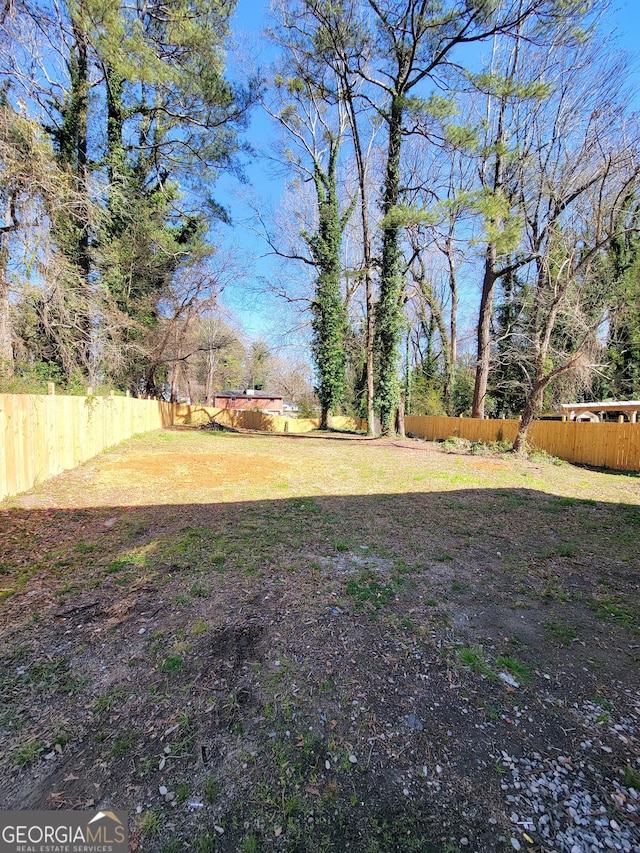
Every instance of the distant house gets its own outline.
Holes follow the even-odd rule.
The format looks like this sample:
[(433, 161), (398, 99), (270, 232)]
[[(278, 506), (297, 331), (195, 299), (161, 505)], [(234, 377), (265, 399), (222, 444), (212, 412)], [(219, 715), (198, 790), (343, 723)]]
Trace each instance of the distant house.
[(638, 413), (640, 409), (640, 401), (615, 401), (562, 404), (561, 408), (569, 421), (588, 421), (592, 422), (611, 421), (622, 421), (626, 420), (632, 423), (638, 423)]
[(277, 395), (251, 389), (226, 391), (216, 393), (214, 397), (213, 406), (217, 408), (243, 410), (258, 410), (268, 414), (277, 415), (282, 415), (284, 401), (282, 396)]

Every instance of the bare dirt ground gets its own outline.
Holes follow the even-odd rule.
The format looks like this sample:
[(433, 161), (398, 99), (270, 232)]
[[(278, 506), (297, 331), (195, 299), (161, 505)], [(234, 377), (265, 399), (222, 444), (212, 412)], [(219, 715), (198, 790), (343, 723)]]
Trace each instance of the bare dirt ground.
[(450, 453), (437, 444), (335, 436), (262, 436), (176, 430), (139, 438), (0, 506), (0, 808), (109, 808), (129, 810), (132, 851), (260, 851), (559, 851), (640, 850), (640, 609), (639, 584), (640, 478), (535, 460)]

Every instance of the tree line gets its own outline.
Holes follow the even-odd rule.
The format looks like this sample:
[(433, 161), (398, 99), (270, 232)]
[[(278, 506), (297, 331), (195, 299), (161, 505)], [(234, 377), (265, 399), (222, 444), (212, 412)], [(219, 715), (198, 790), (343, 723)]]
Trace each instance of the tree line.
[(225, 49), (233, 6), (219, 0), (103, 4), (97, 0), (18, 0), (4, 4), (0, 17), (0, 198), (4, 214), (0, 232), (0, 359), (6, 387), (23, 387), (46, 376), (69, 388), (106, 385), (148, 396), (174, 391), (189, 347), (214, 359), (215, 350), (208, 346), (207, 320), (214, 316), (220, 291), (238, 276), (238, 259), (215, 244), (215, 224), (228, 220), (228, 212), (215, 200), (215, 178), (238, 169), (248, 111), (256, 96), (256, 81), (233, 85), (225, 76)]
[[(391, 432), (399, 404), (414, 412), (522, 417), (517, 446), (523, 445), (530, 422), (543, 408), (590, 395), (627, 398), (638, 392), (638, 126), (629, 106), (626, 62), (603, 28), (607, 3), (564, 0), (441, 0), (300, 0), (275, 4), (271, 37), (279, 52), (264, 105), (282, 132), (275, 154), (290, 172), (292, 191), (301, 203), (296, 217), (309, 224), (284, 240), (273, 230), (266, 235), (276, 255), (314, 267), (316, 288), (308, 294), (323, 415), (347, 404), (366, 416), (379, 415), (383, 433)], [(460, 350), (460, 321), (476, 329), (475, 343)]]
[[(521, 417), (520, 445), (534, 416), (565, 398), (637, 396), (640, 378), (639, 261), (637, 178), (640, 165), (637, 122), (629, 107), (626, 63), (604, 28), (606, 2), (595, 0), (273, 0), (268, 40), (277, 54), (272, 67), (236, 84), (229, 81), (224, 62), (234, 4), (205, 0), (106, 5), (93, 0), (12, 0), (1, 12), (0, 195), (5, 214), (0, 229), (0, 361), (5, 378), (44, 374), (72, 385), (109, 383), (133, 393), (178, 396), (181, 385), (208, 399), (225, 326), (216, 314), (222, 289), (242, 276), (238, 258), (223, 251), (214, 227), (230, 218), (215, 197), (215, 181), (222, 172), (239, 172), (249, 111), (258, 102), (279, 129), (273, 154), (288, 182), (287, 215), (271, 221), (257, 205), (257, 224), (276, 256), (307, 269), (309, 286), (294, 296), (283, 275), (272, 288), (306, 309), (322, 421), (340, 410), (380, 421), (383, 434), (393, 430), (396, 411)], [(461, 332), (474, 329), (473, 346)]]

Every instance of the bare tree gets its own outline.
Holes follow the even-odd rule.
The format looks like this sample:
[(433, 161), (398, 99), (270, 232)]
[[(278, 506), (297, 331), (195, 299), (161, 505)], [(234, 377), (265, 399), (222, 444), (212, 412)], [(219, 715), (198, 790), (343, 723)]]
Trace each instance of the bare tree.
[(523, 309), (516, 325), (520, 337), (526, 397), (515, 449), (523, 448), (530, 423), (542, 406), (544, 394), (549, 385), (563, 375), (588, 371), (597, 345), (597, 332), (605, 316), (612, 289), (597, 272), (601, 255), (626, 221), (623, 212), (634, 192), (640, 169), (640, 137), (636, 123), (625, 118), (620, 100), (624, 66), (620, 58), (610, 53), (606, 44), (594, 43), (589, 47), (581, 46), (554, 56), (547, 70), (555, 73), (550, 79), (550, 93), (521, 127), (517, 139), (521, 153), (513, 177), (523, 228), (521, 244), (503, 273), (517, 273)]

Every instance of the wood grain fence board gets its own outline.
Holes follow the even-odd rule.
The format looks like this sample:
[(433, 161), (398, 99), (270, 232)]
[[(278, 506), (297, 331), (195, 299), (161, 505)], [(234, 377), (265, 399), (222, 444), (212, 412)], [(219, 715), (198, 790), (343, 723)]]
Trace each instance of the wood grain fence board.
[(3, 455), (0, 459), (0, 496), (10, 494), (7, 476), (7, 462), (6, 455), (8, 423), (5, 402), (0, 399), (0, 450), (4, 451)]
[(13, 444), (16, 461), (15, 467), (17, 484), (21, 491), (30, 487), (27, 477), (26, 450), (26, 430), (25, 428), (26, 424), (25, 413), (18, 395), (14, 395), (13, 418)]
[(29, 489), (48, 478), (75, 467), (109, 447), (137, 433), (173, 425), (173, 404), (156, 401), (119, 397), (104, 398), (55, 395), (0, 395), (0, 499)]
[(6, 395), (3, 407), (5, 414), (4, 447), (6, 488), (9, 494), (14, 493), (20, 489), (19, 479), (16, 468), (17, 462), (17, 458), (15, 450), (15, 437), (16, 427), (13, 400), (13, 395)]

